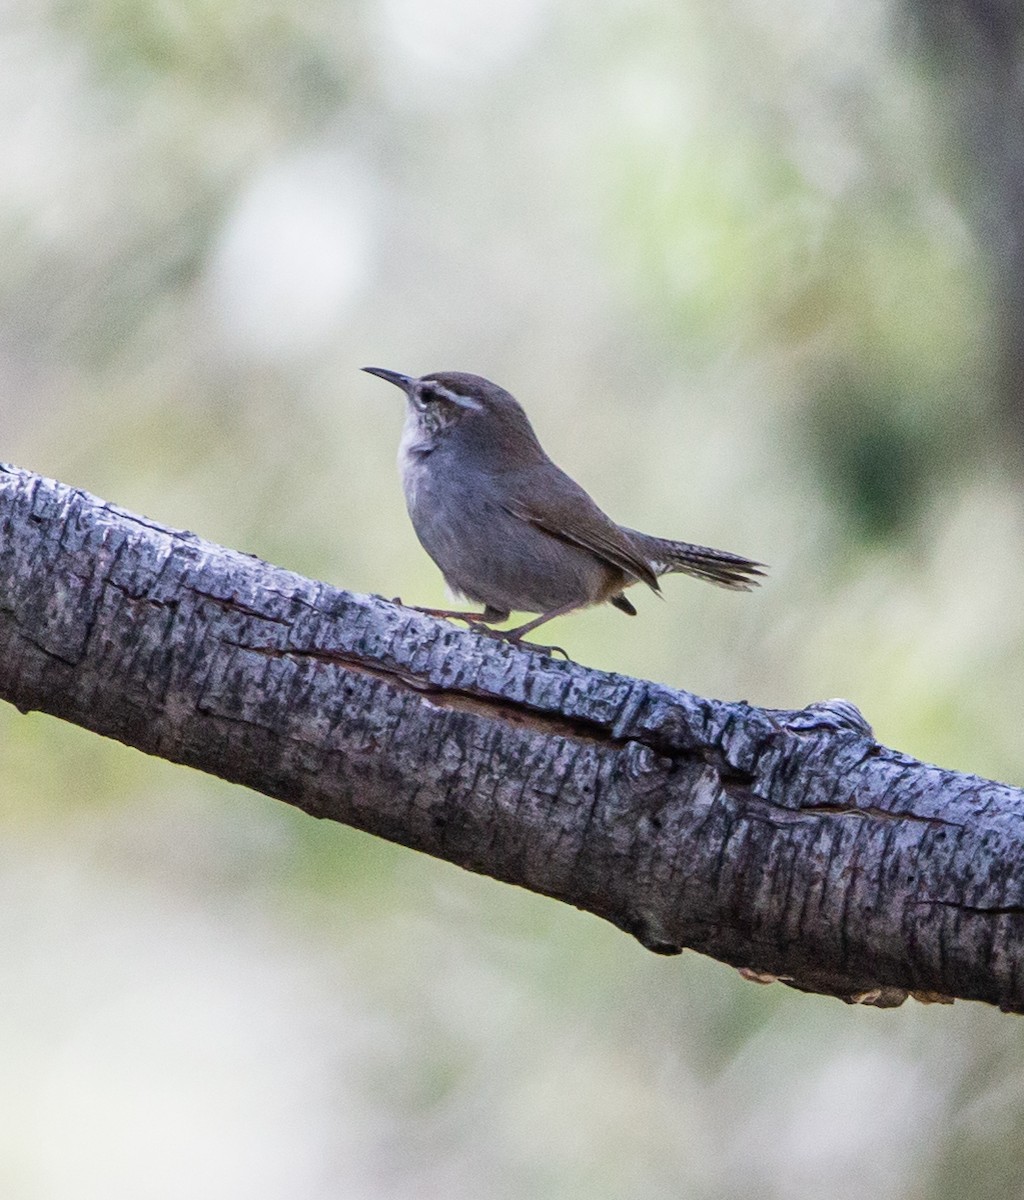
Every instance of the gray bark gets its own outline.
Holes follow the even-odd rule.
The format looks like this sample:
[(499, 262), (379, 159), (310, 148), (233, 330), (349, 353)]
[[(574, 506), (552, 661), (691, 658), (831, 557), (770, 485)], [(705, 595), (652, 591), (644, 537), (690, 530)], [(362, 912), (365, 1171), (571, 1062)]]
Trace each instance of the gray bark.
[(883, 1006), (918, 998), (967, 997), (1024, 1011), (1024, 792), (930, 766), (879, 745), (853, 705), (833, 701), (793, 713), (715, 701), (513, 647), (377, 598), (350, 594), (151, 522), (26, 471), (0, 466), (0, 696), (24, 710), (43, 710), (150, 753), (236, 781), (301, 808), (594, 912), (663, 954), (689, 947), (739, 967), (750, 977)]

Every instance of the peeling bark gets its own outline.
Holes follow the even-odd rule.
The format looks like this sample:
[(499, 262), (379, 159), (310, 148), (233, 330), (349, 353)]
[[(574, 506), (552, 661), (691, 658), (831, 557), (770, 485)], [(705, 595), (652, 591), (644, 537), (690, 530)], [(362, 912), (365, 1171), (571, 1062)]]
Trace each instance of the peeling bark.
[(0, 466), (0, 696), (23, 710), (42, 710), (151, 753), (237, 782), (301, 808), (594, 912), (661, 954), (691, 948), (741, 968), (745, 977), (886, 1007), (919, 999), (972, 998), (1024, 1012), (1024, 792), (928, 765), (877, 744), (856, 708), (838, 700), (787, 713), (716, 701), (520, 649), (376, 598), (350, 594), (132, 515), (75, 490), (12, 467)]

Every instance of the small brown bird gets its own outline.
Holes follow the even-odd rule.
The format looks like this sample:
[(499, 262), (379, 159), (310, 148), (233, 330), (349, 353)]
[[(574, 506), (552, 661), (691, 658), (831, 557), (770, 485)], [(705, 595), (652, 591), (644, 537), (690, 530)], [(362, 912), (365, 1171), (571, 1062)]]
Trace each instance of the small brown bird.
[(367, 367), (366, 371), (398, 386), (406, 394), (407, 410), (398, 459), (408, 511), (419, 540), (455, 593), (484, 606), (480, 613), (425, 609), (435, 615), (491, 624), (504, 622), (514, 610), (541, 614), (524, 625), (494, 635), (515, 642), (554, 617), (606, 601), (631, 616), (637, 612), (623, 591), (639, 581), (660, 593), (658, 576), (679, 571), (733, 590), (750, 590), (764, 573), (763, 565), (732, 553), (649, 535), (617, 525), (544, 452), (522, 407), (509, 392), (480, 376), (458, 372), (439, 372), (415, 378), (387, 369)]

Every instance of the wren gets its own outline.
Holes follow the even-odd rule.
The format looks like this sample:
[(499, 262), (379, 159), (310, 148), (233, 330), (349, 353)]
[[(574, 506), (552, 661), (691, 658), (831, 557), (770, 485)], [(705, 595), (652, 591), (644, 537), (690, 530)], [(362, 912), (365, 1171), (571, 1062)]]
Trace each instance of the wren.
[(416, 378), (386, 369), (367, 366), (366, 371), (399, 387), (406, 395), (406, 416), (398, 459), (407, 508), (417, 536), (454, 593), (483, 606), (481, 613), (423, 609), (433, 614), (488, 625), (504, 623), (512, 612), (537, 613), (537, 617), (509, 631), (486, 631), (514, 643), (549, 620), (580, 608), (607, 602), (631, 616), (637, 613), (624, 590), (639, 582), (660, 593), (659, 576), (680, 572), (732, 590), (750, 590), (764, 574), (764, 565), (737, 554), (647, 534), (618, 525), (544, 452), (521, 405), (508, 391), (478, 375), (443, 371)]

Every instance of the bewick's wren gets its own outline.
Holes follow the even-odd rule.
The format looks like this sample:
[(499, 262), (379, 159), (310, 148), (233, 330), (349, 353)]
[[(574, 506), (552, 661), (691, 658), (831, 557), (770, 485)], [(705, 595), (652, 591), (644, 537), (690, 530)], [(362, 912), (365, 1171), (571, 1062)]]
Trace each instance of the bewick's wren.
[(544, 453), (522, 407), (506, 390), (479, 376), (457, 372), (441, 372), (414, 378), (386, 369), (370, 367), (363, 369), (400, 387), (406, 395), (407, 410), (398, 459), (407, 506), (416, 534), (454, 592), (484, 606), (480, 614), (431, 609), (434, 614), (490, 624), (504, 622), (513, 611), (539, 613), (538, 617), (498, 636), (514, 642), (556, 616), (606, 601), (631, 616), (636, 612), (623, 590), (640, 581), (659, 593), (659, 575), (682, 572), (734, 590), (749, 590), (763, 573), (762, 565), (739, 555), (648, 535), (618, 525)]

